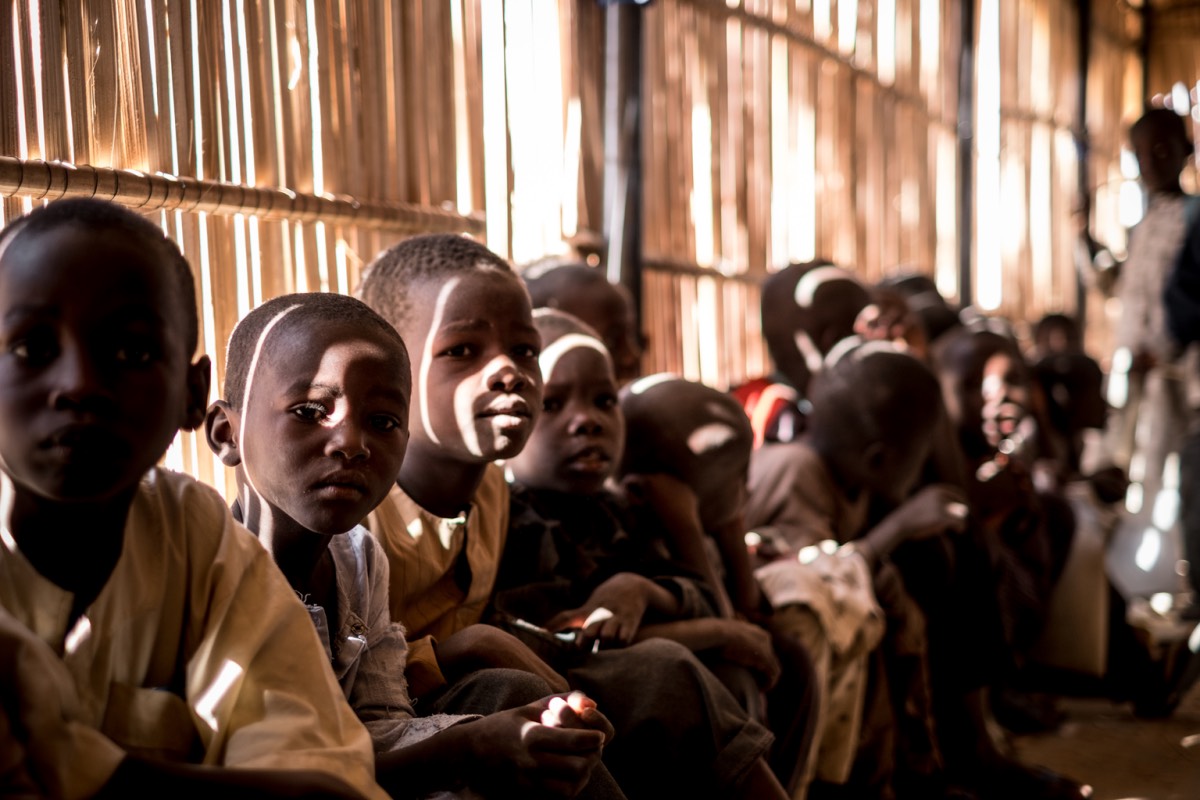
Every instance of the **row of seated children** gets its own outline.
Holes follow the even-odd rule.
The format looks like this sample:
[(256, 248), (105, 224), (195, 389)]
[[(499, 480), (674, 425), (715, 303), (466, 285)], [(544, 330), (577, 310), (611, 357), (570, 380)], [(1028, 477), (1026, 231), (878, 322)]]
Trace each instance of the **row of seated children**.
[[(499, 796), (519, 792), (605, 797), (814, 795), (931, 796), (953, 754), (943, 724), (979, 725), (973, 684), (954, 671), (965, 659), (946, 640), (967, 635), (984, 607), (961, 603), (973, 537), (933, 535), (964, 526), (961, 489), (935, 485), (909, 496), (921, 466), (947, 473), (925, 446), (944, 415), (921, 362), (881, 346), (848, 350), (826, 368), (836, 338), (793, 333), (817, 380), (806, 441), (773, 471), (751, 462), (751, 426), (707, 387), (667, 379), (632, 384), (615, 397), (617, 378), (595, 331), (561, 314), (533, 318), (522, 282), (500, 258), (462, 237), (419, 237), (385, 252), (363, 276), (362, 300), (308, 294), (270, 302), (246, 317), (230, 342), (223, 399), (207, 411), (208, 442), (238, 476), (236, 512), (276, 559), (277, 571), (202, 487), (152, 468), (176, 429), (200, 424), (209, 364), (193, 359), (196, 317), (162, 308), (195, 309), (187, 264), (152, 225), (102, 203), (54, 204), (7, 229), (0, 257), (0, 299), (15, 308), (5, 319), (10, 386), (31, 398), (5, 415), (6, 537), (5, 635), (14, 642), (4, 717), (6, 781), (28, 781), (55, 796), (83, 796), (147, 780), (201, 792), (204, 781), (259, 791), (354, 795), (378, 793), (371, 774), (395, 796), (454, 791)], [(754, 512), (763, 485), (783, 486), (793, 508), (809, 507), (807, 527)], [(949, 775), (1035, 797), (1030, 773), (960, 770)], [(757, 575), (741, 543), (747, 522), (781, 532)], [(156, 593), (129, 554), (158, 547), (191, 585), (153, 560)], [(177, 486), (202, 526), (182, 525), (155, 482)], [(812, 306), (833, 272), (789, 288), (794, 304)], [(157, 626), (121, 625), (132, 598), (152, 605)], [(83, 528), (68, 539), (87, 559), (55, 559), (60, 538), (35, 531)], [(167, 751), (166, 730), (175, 754), (206, 766), (169, 768), (138, 753)], [(930, 570), (930, 552), (955, 566), (918, 585), (904, 579)], [(225, 555), (194, 569), (193, 539)], [(805, 545), (826, 537), (856, 544), (826, 552)], [(625, 480), (612, 496), (601, 489), (618, 464)], [(932, 543), (914, 566), (900, 558), (907, 547)], [(496, 461), (505, 460), (520, 488), (512, 497)], [(97, 271), (96, 260), (118, 262), (127, 274)], [(895, 336), (877, 317), (862, 328)], [(22, 449), (21, 432), (32, 427), (35, 447)], [(206, 609), (200, 621), (183, 621), (192, 606)], [(410, 382), (405, 341), (417, 353)], [(717, 559), (700, 553), (711, 535)], [(262, 578), (237, 580), (251, 566)]]

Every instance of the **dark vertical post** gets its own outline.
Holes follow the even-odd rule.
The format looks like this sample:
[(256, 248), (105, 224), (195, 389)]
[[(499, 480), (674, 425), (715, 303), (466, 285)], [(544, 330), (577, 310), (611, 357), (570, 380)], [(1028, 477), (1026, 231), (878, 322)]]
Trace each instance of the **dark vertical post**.
[(975, 37), (976, 0), (964, 0), (958, 4), (960, 41), (957, 125), (958, 146), (959, 268), (959, 299), (962, 306), (970, 305), (974, 301), (972, 252), (974, 235), (973, 216), (974, 163), (975, 61), (976, 46)]
[[(1078, 51), (1077, 68), (1079, 73), (1075, 128), (1075, 140), (1078, 170), (1077, 182), (1078, 200), (1087, 209), (1088, 219), (1083, 222), (1086, 226), (1090, 220), (1090, 199), (1091, 195), (1090, 172), (1090, 142), (1087, 125), (1088, 97), (1088, 80), (1091, 52), (1092, 8), (1090, 0), (1078, 0)], [(1086, 329), (1087, 306), (1087, 288), (1083, 275), (1076, 271), (1076, 321), (1081, 334)]]
[(1154, 13), (1150, 3), (1145, 3), (1141, 10), (1142, 21), (1141, 32), (1141, 40), (1139, 44), (1139, 54), (1142, 66), (1142, 103), (1143, 109), (1149, 105), (1151, 87), (1150, 80), (1150, 53), (1154, 22)]
[(643, 7), (639, 4), (607, 0), (606, 19), (604, 231), (607, 244), (607, 274), (610, 280), (624, 285), (632, 293), (639, 330), (641, 325), (642, 277), (642, 257), (641, 246), (642, 214), (641, 150)]

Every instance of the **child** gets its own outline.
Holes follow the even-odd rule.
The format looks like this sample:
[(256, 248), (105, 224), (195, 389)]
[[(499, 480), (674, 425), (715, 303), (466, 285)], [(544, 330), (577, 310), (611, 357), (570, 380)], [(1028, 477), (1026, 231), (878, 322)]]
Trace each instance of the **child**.
[(3, 647), (20, 706), (6, 705), (9, 733), (19, 738), (32, 779), (48, 797), (131, 796), (148, 791), (171, 796), (384, 796), (374, 781), (370, 738), (341, 695), (303, 608), (261, 546), (235, 521), (214, 490), (156, 466), (179, 428), (194, 429), (203, 419), (209, 372), (208, 357), (194, 358), (198, 327), (192, 273), (177, 248), (151, 222), (115, 205), (89, 199), (52, 203), (11, 224), (0, 235), (0, 452), (3, 464), (0, 616), (20, 648)]
[(558, 309), (579, 318), (597, 331), (612, 357), (618, 385), (624, 385), (640, 375), (644, 338), (637, 329), (632, 299), (625, 287), (610, 283), (602, 270), (575, 263), (552, 260), (529, 265), (522, 272), (522, 277), (529, 291), (533, 307)]
[[(938, 767), (930, 723), (922, 619), (886, 557), (902, 542), (961, 528), (966, 515), (965, 498), (948, 486), (931, 485), (909, 498), (925, 460), (938, 416), (938, 386), (932, 375), (915, 359), (879, 342), (852, 349), (813, 381), (811, 425), (801, 442), (768, 446), (756, 451), (751, 463), (747, 519), (770, 546), (759, 551), (767, 563), (757, 573), (776, 611), (769, 622), (779, 636), (801, 640), (817, 660), (823, 705), (814, 775), (826, 783), (851, 785), (865, 797), (884, 791), (890, 781), (922, 781), (927, 791)], [(868, 516), (873, 495), (886, 498), (896, 509), (872, 526)], [(887, 730), (904, 730), (901, 756), (896, 755)], [(889, 669), (876, 674), (885, 653)]]
[[(570, 708), (559, 698), (547, 698), (507, 711), (498, 710), (519, 691), (512, 679), (525, 677), (541, 698), (543, 683), (527, 673), (491, 676), (474, 691), (494, 693), (489, 717), (437, 714), (415, 717), (404, 677), (406, 645), (401, 628), (391, 623), (387, 601), (388, 563), (373, 537), (358, 524), (388, 493), (407, 450), (410, 378), (408, 353), (395, 329), (358, 300), (334, 294), (304, 294), (279, 297), (254, 309), (236, 327), (229, 342), (224, 398), (210, 406), (206, 427), (210, 444), (227, 466), (236, 468), (239, 510), (249, 528), (259, 536), (307, 606), (348, 700), (370, 731), (377, 750), (377, 780), (395, 796), (423, 796), (433, 791), (465, 787), (494, 797), (525, 787), (573, 797), (588, 780), (611, 726), (581, 694)], [(607, 796), (620, 796), (613, 785)]]
[[(696, 651), (754, 717), (768, 722), (777, 739), (769, 761), (779, 780), (794, 789), (811, 737), (813, 690), (807, 653), (788, 650), (777, 654), (768, 632), (746, 619), (758, 620), (762, 613), (760, 596), (749, 567), (742, 510), (747, 465), (752, 447), (748, 421), (735, 401), (727, 394), (695, 382), (661, 375), (644, 378), (625, 388), (607, 426), (594, 425), (611, 431), (627, 413), (624, 453), (618, 459), (627, 537), (666, 548), (678, 564), (721, 590), (720, 616), (649, 626), (641, 631), (676, 639)], [(511, 465), (515, 478), (524, 485), (523, 497), (549, 482), (526, 462), (578, 439), (560, 428), (585, 417), (557, 412), (561, 401), (554, 399), (549, 405), (560, 429), (539, 423), (528, 449)], [(557, 381), (553, 395), (575, 397), (579, 385), (587, 386), (579, 362), (590, 357), (594, 373), (604, 362), (578, 348), (553, 361)], [(585, 495), (601, 496), (597, 487), (589, 492), (581, 486), (552, 516), (564, 525), (584, 526), (589, 514)], [(734, 619), (733, 607), (722, 587), (725, 573), (742, 570), (747, 580), (730, 584), (736, 589), (749, 584), (743, 619)], [(539, 508), (550, 504), (545, 492), (533, 493)], [(546, 322), (539, 321), (544, 336), (551, 333)], [(766, 711), (759, 702), (766, 691)], [(596, 379), (597, 391), (604, 383)]]
[[(366, 272), (359, 290), (362, 298), (385, 317), (420, 354), (414, 368), (412, 436), (399, 478), (385, 502), (371, 515), (369, 528), (380, 538), (392, 566), (392, 612), (416, 636), (450, 637), (479, 620), (491, 597), (508, 527), (509, 495), (502, 471), (492, 462), (517, 456), (528, 438), (541, 403), (540, 342), (525, 288), (508, 264), (481, 245), (460, 236), (436, 235), (411, 238), (378, 256)], [(618, 733), (603, 758), (630, 797), (670, 794), (729, 795), (736, 789), (750, 797), (774, 780), (756, 757), (768, 744), (770, 736), (747, 719), (712, 718), (724, 706), (710, 704), (712, 678), (686, 648), (672, 642), (654, 640), (590, 656), (587, 668), (573, 671), (572, 682), (604, 707)]]
[(756, 447), (767, 441), (792, 441), (803, 431), (808, 408), (807, 389), (811, 377), (820, 371), (825, 357), (839, 341), (853, 334), (855, 321), (869, 303), (868, 291), (852, 274), (823, 259), (811, 262), (794, 263), (769, 276), (762, 285), (761, 308), (762, 332), (775, 369), (771, 376), (750, 381), (731, 390), (752, 421)]
[[(647, 629), (678, 641), (723, 667), (724, 656), (757, 674), (761, 684), (773, 684), (779, 670), (765, 632), (742, 621), (715, 618), (711, 584), (695, 579), (702, 573), (685, 570), (671, 562), (665, 542), (658, 535), (660, 518), (604, 487), (618, 464), (623, 446), (624, 424), (610, 361), (595, 332), (571, 316), (545, 309), (534, 318), (546, 346), (540, 359), (545, 377), (543, 408), (527, 446), (506, 465), (514, 481), (509, 539), (498, 579), (497, 606), (538, 597), (549, 608), (525, 609), (524, 618), (554, 630), (578, 627), (577, 642), (586, 649), (594, 641), (622, 646), (645, 636)], [(618, 607), (630, 611), (592, 623), (587, 618), (593, 609)], [(740, 670), (734, 685), (744, 686), (747, 675)], [(740, 411), (735, 407), (730, 414), (736, 422)], [(748, 686), (757, 695), (757, 685), (751, 679)]]
[[(628, 426), (627, 444), (618, 474), (627, 480), (635, 476), (651, 502), (659, 505), (659, 514), (673, 518), (675, 524), (666, 525), (676, 557), (714, 583), (720, 593), (722, 615), (755, 619), (762, 613), (762, 600), (747, 556), (742, 508), (753, 434), (746, 416), (732, 396), (700, 383), (658, 374), (640, 380), (621, 393), (621, 406)], [(668, 476), (682, 483), (683, 487), (664, 485), (656, 476)], [(681, 497), (693, 499), (694, 509), (679, 507)], [(684, 536), (687, 530), (698, 531), (700, 536)]]

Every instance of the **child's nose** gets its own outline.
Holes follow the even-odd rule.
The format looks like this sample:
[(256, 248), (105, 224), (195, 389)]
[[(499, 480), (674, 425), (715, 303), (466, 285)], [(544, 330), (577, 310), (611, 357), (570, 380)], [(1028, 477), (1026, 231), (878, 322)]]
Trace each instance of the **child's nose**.
[(339, 456), (347, 460), (354, 460), (360, 458), (366, 458), (370, 453), (364, 428), (351, 420), (343, 420), (335, 426), (328, 442), (327, 453), (334, 456)]
[(53, 407), (60, 410), (73, 409), (85, 411), (95, 411), (111, 398), (110, 394), (95, 360), (81, 347), (65, 346), (57, 359), (55, 373), (55, 387), (50, 399)]
[(499, 356), (488, 365), (488, 388), (494, 391), (515, 392), (525, 387), (528, 382), (529, 378), (516, 364), (509, 356)]
[(572, 415), (568, 432), (573, 435), (598, 435), (603, 432), (603, 426), (599, 419), (593, 414), (586, 410), (581, 410)]

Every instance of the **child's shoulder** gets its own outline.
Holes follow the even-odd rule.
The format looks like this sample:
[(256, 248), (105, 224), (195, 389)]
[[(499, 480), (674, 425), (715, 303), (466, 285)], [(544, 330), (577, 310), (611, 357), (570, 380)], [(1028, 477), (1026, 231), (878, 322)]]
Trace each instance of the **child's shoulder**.
[(254, 535), (237, 522), (221, 495), (210, 486), (188, 475), (160, 467), (152, 467), (142, 479), (130, 508), (129, 520), (126, 527), (127, 536), (155, 538), (162, 541), (168, 551), (188, 560), (198, 560), (203, 563), (222, 551), (231, 550), (245, 554), (247, 561), (269, 556)]

